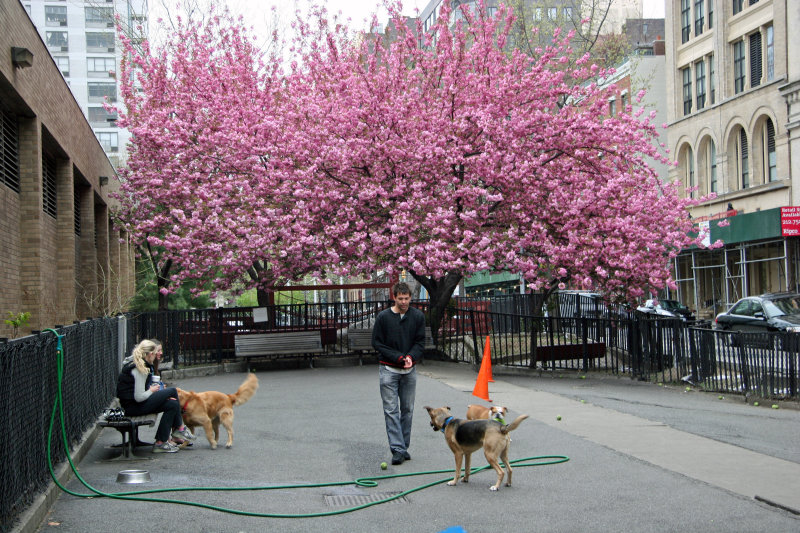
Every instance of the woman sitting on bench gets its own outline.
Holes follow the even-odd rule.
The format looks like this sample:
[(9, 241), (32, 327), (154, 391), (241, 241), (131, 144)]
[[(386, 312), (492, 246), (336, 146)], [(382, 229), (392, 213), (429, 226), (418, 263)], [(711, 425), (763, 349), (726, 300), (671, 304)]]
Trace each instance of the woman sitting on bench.
[(144, 340), (135, 346), (131, 355), (123, 360), (123, 366), (117, 382), (117, 395), (126, 415), (133, 416), (162, 413), (161, 419), (156, 434), (156, 441), (153, 446), (153, 453), (173, 453), (178, 451), (178, 445), (173, 439), (184, 441), (192, 441), (196, 438), (183, 423), (176, 388), (167, 388), (161, 389), (159, 384), (152, 381), (154, 368), (153, 363), (162, 347), (151, 340)]

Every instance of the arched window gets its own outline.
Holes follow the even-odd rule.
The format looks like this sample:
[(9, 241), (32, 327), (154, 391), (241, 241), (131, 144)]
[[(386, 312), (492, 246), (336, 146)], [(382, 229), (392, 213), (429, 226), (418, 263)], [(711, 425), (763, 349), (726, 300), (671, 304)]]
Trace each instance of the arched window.
[(699, 145), (697, 159), (699, 192), (704, 193), (714, 193), (719, 192), (719, 185), (717, 179), (716, 147), (714, 141), (708, 135), (701, 140)]
[(762, 136), (762, 149), (764, 157), (765, 182), (771, 182), (777, 180), (777, 166), (775, 144), (775, 131), (772, 120), (768, 118), (764, 124)]
[[(680, 149), (679, 156), (679, 167), (681, 179), (686, 188), (694, 188), (696, 185), (694, 155), (692, 148), (687, 143)], [(694, 191), (688, 194), (692, 197), (697, 196), (696, 191)]]
[(741, 189), (745, 189), (750, 187), (749, 163), (749, 149), (746, 131), (742, 128), (740, 128), (735, 142), (735, 153), (736, 175)]

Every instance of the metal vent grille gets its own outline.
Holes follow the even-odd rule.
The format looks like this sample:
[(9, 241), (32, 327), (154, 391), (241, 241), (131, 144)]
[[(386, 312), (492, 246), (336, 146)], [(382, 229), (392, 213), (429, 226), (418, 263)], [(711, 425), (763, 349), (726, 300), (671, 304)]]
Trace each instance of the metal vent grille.
[[(332, 495), (324, 495), (325, 504), (330, 507), (351, 507), (363, 505), (376, 502), (397, 496), (400, 492), (388, 492), (386, 493), (364, 494)], [(403, 496), (386, 502), (388, 504), (394, 504), (401, 503), (406, 504), (410, 502)]]

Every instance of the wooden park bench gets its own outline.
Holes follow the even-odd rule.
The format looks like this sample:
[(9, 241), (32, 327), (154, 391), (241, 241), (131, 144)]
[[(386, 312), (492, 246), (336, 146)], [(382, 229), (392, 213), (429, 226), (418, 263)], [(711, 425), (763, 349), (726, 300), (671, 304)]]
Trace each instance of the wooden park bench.
[[(371, 342), (372, 336), (372, 328), (348, 328), (347, 332), (349, 347), (351, 352), (374, 352)], [(435, 349), (436, 347), (433, 341), (430, 327), (425, 327), (425, 341), (424, 350)]]
[(102, 417), (98, 419), (97, 424), (101, 427), (110, 427), (115, 429), (120, 432), (122, 439), (121, 447), (122, 453), (117, 459), (131, 459), (134, 455), (134, 449), (138, 446), (152, 445), (152, 443), (143, 442), (139, 440), (138, 433), (139, 426), (154, 426), (159, 413), (136, 416), (126, 416), (120, 408), (118, 399), (115, 399)]
[[(582, 344), (567, 344), (565, 345), (541, 346), (536, 347), (536, 357), (532, 362), (531, 366), (535, 366), (537, 362), (545, 363), (550, 362), (573, 360), (583, 361), (584, 357), (584, 348)], [(602, 343), (588, 343), (586, 346), (586, 359), (591, 360), (598, 358), (602, 358), (606, 356), (606, 344)], [(589, 365), (593, 365), (594, 361), (590, 361)]]
[[(309, 356), (325, 352), (320, 330), (308, 330), (304, 331), (281, 332), (257, 334), (235, 334), (235, 356), (245, 358), (262, 357), (275, 358), (283, 356)], [(313, 359), (310, 364), (313, 368)]]

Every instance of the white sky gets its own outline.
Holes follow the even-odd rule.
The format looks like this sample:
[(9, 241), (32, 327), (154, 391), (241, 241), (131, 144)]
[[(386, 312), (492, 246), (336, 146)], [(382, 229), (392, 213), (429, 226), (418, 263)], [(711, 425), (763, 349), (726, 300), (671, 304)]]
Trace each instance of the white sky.
[[(253, 26), (255, 31), (260, 35), (265, 28), (271, 27), (272, 6), (276, 6), (283, 22), (287, 24), (293, 17), (295, 1), (288, 0), (216, 0), (221, 5), (225, 5), (236, 15), (243, 15), (247, 24)], [(351, 26), (355, 29), (362, 29), (365, 25), (364, 20), (369, 18), (381, 2), (377, 0), (328, 0), (324, 2), (330, 12), (341, 12), (345, 18), (351, 18)], [(643, 18), (664, 18), (665, 0), (641, 0), (643, 5)], [(163, 15), (163, 5), (171, 6), (180, 0), (150, 0), (151, 12), (151, 31), (156, 30), (156, 19)], [(405, 14), (413, 15), (416, 9), (422, 10), (427, 4), (429, 0), (403, 0)], [(385, 22), (386, 16), (379, 13), (379, 22)], [(199, 0), (201, 4), (205, 1)]]

